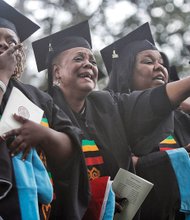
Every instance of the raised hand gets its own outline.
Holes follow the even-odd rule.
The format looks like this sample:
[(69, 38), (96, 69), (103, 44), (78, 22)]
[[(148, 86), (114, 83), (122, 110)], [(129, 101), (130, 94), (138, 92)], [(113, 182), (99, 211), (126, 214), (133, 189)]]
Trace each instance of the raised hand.
[(20, 57), (21, 55), (19, 50), (22, 48), (22, 44), (18, 44), (14, 45), (10, 45), (10, 47), (2, 53), (0, 55), (0, 80), (4, 81), (3, 82), (8, 84), (9, 79), (10, 79), (13, 74), (17, 64), (17, 60), (21, 58)]

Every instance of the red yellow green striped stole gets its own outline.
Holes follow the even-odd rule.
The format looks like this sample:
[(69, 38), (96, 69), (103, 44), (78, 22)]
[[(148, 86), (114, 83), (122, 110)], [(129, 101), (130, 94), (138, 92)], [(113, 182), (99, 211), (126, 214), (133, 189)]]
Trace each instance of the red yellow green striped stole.
[(169, 150), (173, 149), (178, 148), (178, 145), (176, 141), (172, 135), (168, 136), (167, 138), (160, 142), (159, 147), (161, 152), (162, 151)]
[(82, 140), (82, 150), (85, 156), (86, 165), (88, 169), (88, 174), (89, 180), (92, 180), (97, 178), (101, 176), (101, 165), (105, 164), (104, 163), (103, 157), (100, 154), (99, 148), (98, 147), (95, 143), (94, 140)]

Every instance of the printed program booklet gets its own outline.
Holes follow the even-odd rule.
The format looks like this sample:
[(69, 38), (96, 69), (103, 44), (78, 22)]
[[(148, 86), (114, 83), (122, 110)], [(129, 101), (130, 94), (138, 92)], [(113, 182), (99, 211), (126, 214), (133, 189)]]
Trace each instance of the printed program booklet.
[(0, 125), (0, 135), (13, 129), (19, 128), (21, 125), (20, 123), (15, 120), (14, 121), (13, 114), (15, 113), (18, 115), (37, 123), (40, 123), (43, 116), (44, 111), (28, 99), (20, 90), (15, 87), (13, 87), (5, 108), (1, 118)]
[(114, 217), (114, 220), (132, 220), (138, 210), (153, 186), (154, 185), (150, 182), (128, 171), (121, 168), (120, 168), (118, 172), (113, 181), (112, 186), (113, 190), (119, 197), (123, 198), (127, 198), (128, 202), (124, 207), (123, 211), (120, 213), (116, 213)]

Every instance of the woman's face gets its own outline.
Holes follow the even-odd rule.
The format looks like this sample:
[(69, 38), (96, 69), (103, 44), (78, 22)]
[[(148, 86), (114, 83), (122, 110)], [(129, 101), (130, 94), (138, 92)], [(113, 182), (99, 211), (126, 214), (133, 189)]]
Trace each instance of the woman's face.
[(97, 66), (96, 61), (91, 51), (92, 50), (86, 49), (88, 48), (76, 47), (78, 48), (73, 48), (65, 51), (60, 54), (54, 59), (53, 64), (53, 78), (59, 80), (61, 89), (66, 93), (70, 92), (71, 93), (80, 94), (81, 92), (85, 94), (87, 94), (92, 91), (95, 87), (97, 82), (98, 74), (98, 70)]
[(11, 45), (15, 45), (19, 43), (19, 40), (15, 32), (7, 28), (0, 28), (0, 54), (1, 54), (8, 49)]
[(133, 76), (133, 90), (141, 90), (145, 89), (152, 88), (162, 85), (168, 82), (168, 74), (167, 70), (163, 65), (163, 61), (159, 51), (155, 50), (146, 50), (138, 53), (136, 57), (136, 62), (134, 67)]

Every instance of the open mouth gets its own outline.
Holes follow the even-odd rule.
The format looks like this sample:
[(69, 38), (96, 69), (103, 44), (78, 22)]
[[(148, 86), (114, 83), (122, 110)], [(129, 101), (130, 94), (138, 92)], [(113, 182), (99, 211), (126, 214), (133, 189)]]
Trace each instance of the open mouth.
[(78, 77), (83, 78), (88, 78), (92, 80), (93, 78), (91, 74), (89, 73), (83, 73), (78, 75), (80, 76)]
[(161, 75), (160, 75), (153, 77), (152, 80), (155, 81), (161, 81), (165, 82), (165, 78)]

